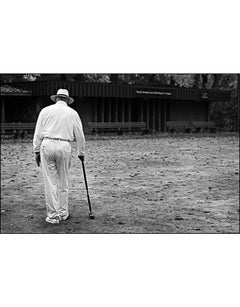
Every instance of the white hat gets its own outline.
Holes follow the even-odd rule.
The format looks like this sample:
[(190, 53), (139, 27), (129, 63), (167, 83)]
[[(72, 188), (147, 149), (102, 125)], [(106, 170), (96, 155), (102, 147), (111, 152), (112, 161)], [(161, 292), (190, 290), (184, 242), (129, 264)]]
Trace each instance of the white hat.
[(56, 98), (59, 97), (64, 97), (69, 99), (68, 105), (69, 104), (70, 104), (74, 102), (74, 99), (70, 97), (69, 96), (68, 90), (66, 89), (60, 89), (56, 92), (58, 93), (55, 95), (50, 96), (51, 100), (55, 102), (56, 102)]

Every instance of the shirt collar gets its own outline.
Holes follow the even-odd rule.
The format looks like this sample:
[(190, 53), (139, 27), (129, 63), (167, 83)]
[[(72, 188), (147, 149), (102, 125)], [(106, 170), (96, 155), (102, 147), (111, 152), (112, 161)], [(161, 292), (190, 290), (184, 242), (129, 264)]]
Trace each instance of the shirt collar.
[(67, 105), (67, 103), (63, 101), (60, 100), (56, 102), (56, 104), (60, 104), (68, 106)]

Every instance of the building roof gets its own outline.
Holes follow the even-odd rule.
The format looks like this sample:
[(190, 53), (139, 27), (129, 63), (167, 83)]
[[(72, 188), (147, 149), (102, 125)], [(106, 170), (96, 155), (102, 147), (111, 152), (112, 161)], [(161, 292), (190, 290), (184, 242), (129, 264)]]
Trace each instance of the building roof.
[(13, 87), (9, 85), (1, 85), (0, 88), (0, 92), (1, 96), (10, 96), (14, 95), (15, 97), (15, 95), (20, 96), (27, 96), (31, 95), (31, 91), (24, 90), (19, 88)]
[(124, 85), (104, 83), (96, 83), (88, 82), (84, 83), (74, 82), (44, 81), (35, 81), (33, 82), (23, 82), (13, 83), (16, 87), (29, 92), (34, 96), (49, 96), (56, 93), (59, 88), (65, 88), (69, 90), (70, 96), (85, 97), (101, 97), (124, 98), (152, 98), (172, 100), (184, 100), (197, 101), (201, 100), (216, 101), (230, 101), (231, 97), (231, 91), (187, 88), (169, 87), (154, 86), (132, 85)]

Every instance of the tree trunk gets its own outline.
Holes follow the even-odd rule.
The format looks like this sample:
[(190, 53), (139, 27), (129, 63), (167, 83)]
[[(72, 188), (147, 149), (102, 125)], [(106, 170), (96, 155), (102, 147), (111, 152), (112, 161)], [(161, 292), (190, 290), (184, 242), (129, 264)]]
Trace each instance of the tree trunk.
[(175, 80), (173, 76), (171, 76), (170, 79), (170, 86), (175, 86)]
[(118, 74), (110, 74), (110, 79), (112, 83), (117, 83), (118, 81)]
[(214, 80), (212, 87), (214, 89), (218, 89), (219, 87), (219, 82), (222, 76), (222, 74), (213, 74)]
[[(214, 81), (212, 87), (212, 89), (219, 89), (219, 82), (221, 78), (222, 74), (213, 74)], [(213, 101), (211, 107), (210, 114), (211, 118), (212, 116), (213, 118), (216, 111), (216, 101)]]
[(195, 88), (199, 88), (200, 78), (200, 74), (195, 74), (195, 79), (193, 87)]
[(206, 84), (208, 80), (208, 75), (206, 74), (202, 74), (202, 85), (203, 89), (206, 89)]
[(157, 75), (155, 74), (149, 74), (149, 84), (151, 84), (155, 85), (157, 82)]

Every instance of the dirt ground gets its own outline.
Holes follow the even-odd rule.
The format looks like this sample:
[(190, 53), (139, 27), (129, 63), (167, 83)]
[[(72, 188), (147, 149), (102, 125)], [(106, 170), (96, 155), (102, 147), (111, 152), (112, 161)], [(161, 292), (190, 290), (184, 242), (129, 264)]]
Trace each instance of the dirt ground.
[(1, 233), (8, 233), (185, 233), (239, 233), (239, 136), (235, 134), (199, 135), (170, 135), (162, 134), (147, 136), (115, 136), (95, 138), (87, 138), (86, 157), (85, 163), (91, 201), (95, 216), (95, 220), (89, 220), (88, 215), (88, 206), (80, 161), (76, 158), (76, 147), (73, 142), (72, 167), (69, 174), (70, 186), (69, 205), (71, 216), (68, 220), (57, 225), (52, 225), (45, 222), (45, 206), (43, 184), (41, 169), (36, 166), (33, 153), (31, 140), (2, 140), (1, 149)]

